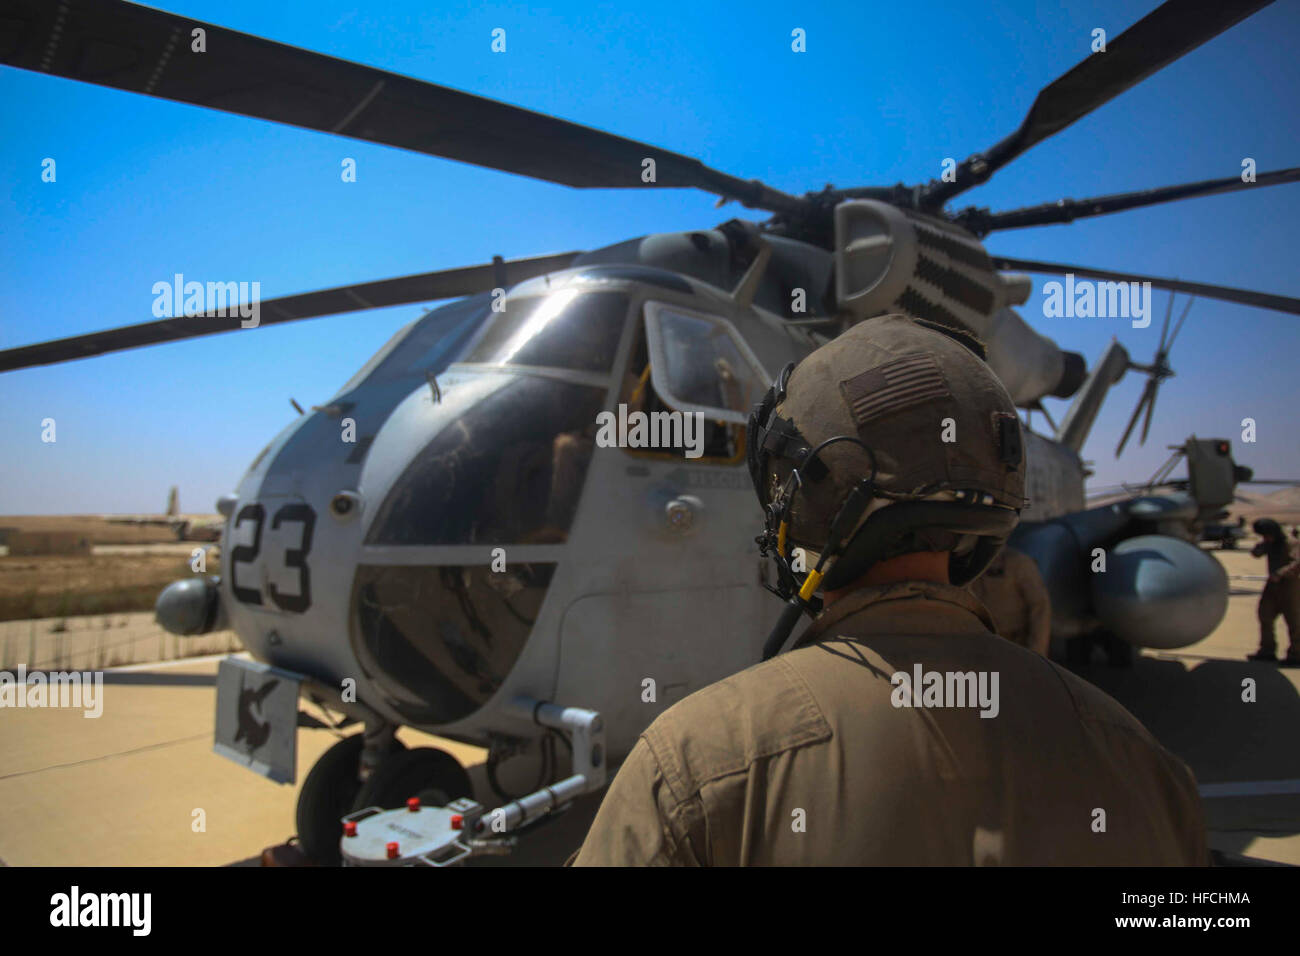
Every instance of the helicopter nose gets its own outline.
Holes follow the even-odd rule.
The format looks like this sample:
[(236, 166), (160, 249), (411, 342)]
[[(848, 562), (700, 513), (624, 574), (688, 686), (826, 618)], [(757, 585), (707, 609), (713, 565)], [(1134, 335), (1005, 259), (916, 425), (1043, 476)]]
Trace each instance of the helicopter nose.
[[(602, 407), (607, 386), (544, 375), (484, 371), (479, 387), (464, 380), (445, 396), (443, 405), (411, 401), (380, 433), (370, 451), (374, 480), (388, 485), (364, 542), (380, 553), (356, 568), (351, 599), (354, 652), (391, 707), (416, 726), (436, 726), (465, 718), (490, 701), (520, 656), (537, 620), (578, 510), (587, 471), (595, 451), (595, 420)], [(437, 559), (401, 560), (403, 549), (440, 546)], [(392, 481), (380, 477), (380, 466), (401, 466)], [(410, 440), (422, 428), (432, 429), (422, 448)]]

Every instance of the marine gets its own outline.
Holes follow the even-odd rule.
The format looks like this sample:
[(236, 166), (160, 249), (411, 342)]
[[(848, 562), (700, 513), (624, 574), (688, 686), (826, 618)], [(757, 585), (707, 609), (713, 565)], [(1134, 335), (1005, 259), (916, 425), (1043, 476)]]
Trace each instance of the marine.
[(990, 612), (999, 635), (1044, 656), (1048, 655), (1051, 635), (1051, 607), (1050, 596), (1033, 559), (1010, 546), (1005, 546), (982, 574), (971, 583), (970, 590)]
[(1287, 655), (1279, 662), (1282, 666), (1300, 667), (1300, 558), (1296, 553), (1296, 547), (1290, 544), (1278, 522), (1270, 518), (1262, 518), (1253, 523), (1252, 528), (1262, 539), (1251, 551), (1253, 557), (1266, 557), (1268, 577), (1258, 605), (1257, 614), (1260, 626), (1260, 646), (1256, 653), (1248, 656), (1249, 660), (1277, 662), (1275, 626), (1277, 616), (1282, 616), (1287, 624), (1290, 642)]
[[(1196, 865), (1206, 862), (1205, 827), (1193, 774), (1115, 700), (1045, 658), (996, 635), (988, 610), (964, 587), (987, 567), (1018, 521), (1024, 490), (1023, 441), (1014, 405), (969, 336), (902, 316), (883, 316), (858, 324), (782, 373), (750, 418), (746, 441), (749, 469), (765, 519), (759, 547), (777, 564), (778, 592), (787, 603), (758, 664), (686, 697), (649, 725), (618, 772), (572, 865)], [(983, 675), (1000, 699), (996, 717), (984, 718), (978, 698), (960, 707), (897, 707), (892, 676), (930, 672)], [(805, 575), (791, 569), (792, 547), (803, 547), (815, 564)], [(942, 441), (945, 419), (956, 421), (957, 442)]]

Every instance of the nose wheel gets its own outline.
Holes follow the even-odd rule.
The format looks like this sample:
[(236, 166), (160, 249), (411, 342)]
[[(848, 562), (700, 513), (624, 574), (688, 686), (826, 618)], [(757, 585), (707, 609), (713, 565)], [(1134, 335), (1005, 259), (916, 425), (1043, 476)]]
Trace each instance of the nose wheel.
[[(359, 771), (365, 736), (358, 733), (338, 741), (320, 757), (307, 776), (299, 793), (296, 814), (299, 845), (308, 858), (318, 865), (337, 866), (342, 863), (338, 845), (340, 818), (351, 811), (362, 787)], [(407, 753), (401, 742), (393, 740), (391, 746), (398, 749), (394, 753)]]
[(393, 752), (384, 758), (357, 792), (352, 804), (334, 818), (331, 834), (338, 855), (339, 819), (344, 813), (370, 807), (389, 809), (404, 807), (409, 797), (419, 797), (422, 804), (429, 806), (443, 806), (457, 799), (471, 795), (472, 787), (469, 775), (454, 757), (444, 751), (433, 748), (418, 748)]

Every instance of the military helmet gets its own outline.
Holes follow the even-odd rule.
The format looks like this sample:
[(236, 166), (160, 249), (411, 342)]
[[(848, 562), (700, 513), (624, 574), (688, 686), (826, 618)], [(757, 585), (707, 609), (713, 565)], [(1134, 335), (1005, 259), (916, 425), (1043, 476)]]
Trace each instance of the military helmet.
[(1252, 529), (1257, 535), (1269, 535), (1275, 538), (1281, 539), (1285, 537), (1280, 525), (1276, 520), (1269, 518), (1261, 518), (1253, 522)]
[(1025, 463), (1020, 424), (1012, 398), (983, 360), (983, 346), (968, 334), (899, 314), (863, 320), (784, 371), (750, 417), (746, 446), (751, 479), (770, 521), (781, 520), (781, 550), (791, 543), (819, 553), (829, 547), (833, 564), (819, 583), (828, 590), (845, 586), (880, 560), (915, 551), (950, 551), (950, 581), (963, 585), (981, 573), (1015, 527), (1024, 499)]

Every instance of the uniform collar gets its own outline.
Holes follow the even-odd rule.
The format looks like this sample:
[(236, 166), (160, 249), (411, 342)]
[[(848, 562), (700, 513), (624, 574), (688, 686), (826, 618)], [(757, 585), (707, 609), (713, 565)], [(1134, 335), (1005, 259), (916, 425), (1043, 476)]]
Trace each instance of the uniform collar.
[(822, 639), (828, 631), (852, 619), (845, 631), (851, 636), (918, 633), (929, 634), (967, 633), (982, 629), (995, 633), (995, 626), (988, 611), (968, 590), (948, 584), (913, 581), (861, 588), (837, 601), (818, 616), (800, 638), (796, 646), (804, 646)]

